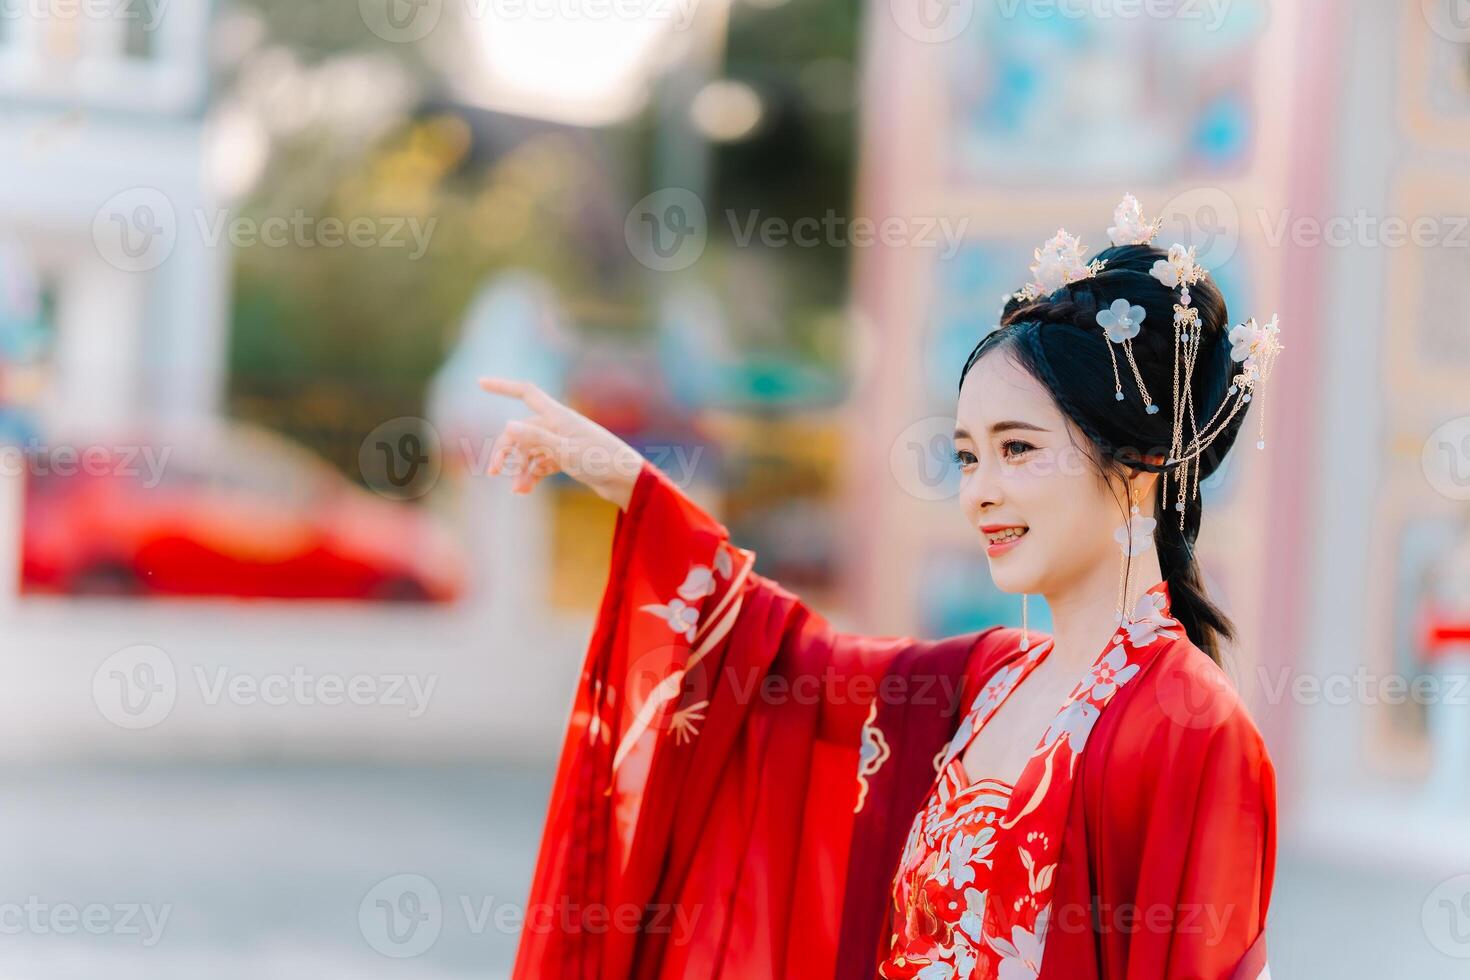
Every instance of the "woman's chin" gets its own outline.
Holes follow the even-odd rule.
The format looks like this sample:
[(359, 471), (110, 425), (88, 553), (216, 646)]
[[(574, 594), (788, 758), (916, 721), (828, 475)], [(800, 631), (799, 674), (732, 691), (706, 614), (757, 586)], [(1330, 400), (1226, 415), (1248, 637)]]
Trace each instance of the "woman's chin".
[(1008, 567), (1003, 559), (999, 561), (991, 560), (990, 571), (993, 583), (999, 591), (1009, 594), (1033, 593), (1037, 591), (1035, 585), (1037, 578), (1026, 569)]

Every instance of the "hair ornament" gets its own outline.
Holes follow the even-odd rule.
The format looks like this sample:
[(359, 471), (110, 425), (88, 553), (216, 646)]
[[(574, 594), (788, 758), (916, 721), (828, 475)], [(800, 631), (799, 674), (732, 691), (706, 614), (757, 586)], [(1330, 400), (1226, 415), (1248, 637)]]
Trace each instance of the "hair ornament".
[(1274, 316), (1266, 325), (1258, 325), (1253, 317), (1244, 323), (1233, 327), (1227, 337), (1232, 344), (1231, 357), (1233, 361), (1240, 362), (1253, 379), (1264, 379), (1281, 348), (1277, 337), (1279, 333), (1278, 316)]
[[(1199, 424), (1192, 385), (1202, 340), (1203, 324), (1200, 312), (1191, 305), (1190, 287), (1208, 279), (1211, 273), (1199, 264), (1195, 247), (1175, 243), (1148, 273), (1168, 289), (1179, 289), (1179, 301), (1173, 306), (1174, 355), (1171, 446), (1162, 470), (1161, 500), (1168, 499), (1170, 475), (1174, 476), (1178, 489), (1175, 504), (1183, 530), (1187, 500), (1199, 496), (1200, 457), (1231, 422), (1260, 392), (1280, 351), (1278, 317), (1260, 325), (1253, 317), (1229, 330), (1228, 336), (1230, 361), (1240, 366), (1223, 400), (1210, 418)], [(1085, 262), (1082, 241), (1062, 230), (1035, 252), (1031, 281), (1012, 297), (1023, 302), (1036, 300), (1104, 271), (1104, 260)], [(1160, 410), (1147, 389), (1133, 353), (1133, 342), (1141, 333), (1147, 309), (1121, 297), (1094, 315), (1106, 338), (1114, 376), (1116, 401), (1125, 400), (1115, 345), (1121, 346), (1149, 415)], [(1127, 193), (1115, 209), (1108, 236), (1114, 246), (1151, 245), (1161, 226), (1160, 219), (1146, 219), (1138, 199)], [(1259, 417), (1258, 448), (1264, 448), (1264, 409)]]
[(1132, 194), (1126, 194), (1116, 208), (1114, 214), (1114, 225), (1108, 228), (1108, 234), (1113, 246), (1136, 245), (1150, 245), (1159, 231), (1162, 223), (1161, 219), (1145, 220), (1140, 203)]
[(1186, 306), (1190, 305), (1189, 287), (1205, 279), (1209, 272), (1197, 263), (1195, 247), (1176, 244), (1170, 247), (1167, 259), (1156, 260), (1150, 274), (1168, 288), (1181, 288), (1181, 302)]
[(1099, 259), (1087, 264), (1083, 259), (1085, 248), (1078, 237), (1068, 234), (1064, 228), (1034, 252), (1036, 262), (1031, 267), (1033, 279), (1013, 295), (1022, 302), (1034, 301), (1070, 284), (1094, 276), (1104, 268), (1105, 263)]
[(1191, 328), (1198, 330), (1200, 323), (1200, 319), (1198, 311), (1192, 307), (1179, 304), (1174, 304), (1174, 318), (1176, 326), (1180, 329), (1179, 342), (1189, 342)]
[(1118, 344), (1122, 345), (1148, 413), (1155, 414), (1158, 410), (1147, 390), (1133, 353), (1131, 340), (1139, 333), (1147, 312), (1144, 307), (1131, 304), (1126, 298), (1118, 298), (1108, 308), (1098, 312), (1095, 319), (1110, 342), (1107, 346), (1112, 365), (1115, 382), (1115, 399), (1121, 402), (1124, 398), (1117, 358), (1112, 346)]

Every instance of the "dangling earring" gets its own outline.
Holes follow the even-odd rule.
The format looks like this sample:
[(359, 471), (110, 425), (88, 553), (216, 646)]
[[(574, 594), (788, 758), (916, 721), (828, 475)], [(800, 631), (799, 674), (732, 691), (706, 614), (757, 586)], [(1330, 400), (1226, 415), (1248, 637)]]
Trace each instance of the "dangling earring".
[(1140, 493), (1136, 484), (1131, 484), (1133, 500), (1128, 520), (1116, 530), (1114, 536), (1121, 549), (1120, 588), (1116, 614), (1117, 622), (1124, 623), (1127, 614), (1130, 571), (1129, 558), (1142, 554), (1153, 545), (1153, 537), (1157, 522), (1154, 518), (1141, 516)]
[(1027, 604), (1028, 594), (1023, 593), (1022, 600), (1022, 633), (1019, 648), (1022, 652), (1028, 651), (1029, 647), (1028, 613)]

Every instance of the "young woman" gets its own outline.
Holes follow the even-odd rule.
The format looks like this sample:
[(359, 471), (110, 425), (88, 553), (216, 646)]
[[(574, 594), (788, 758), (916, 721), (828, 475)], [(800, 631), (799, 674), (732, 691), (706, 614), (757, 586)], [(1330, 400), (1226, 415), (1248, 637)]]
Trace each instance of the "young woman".
[(752, 570), (754, 556), (622, 440), (523, 381), (484, 379), (485, 390), (522, 399), (535, 416), (506, 426), (489, 465), (523, 493), (559, 469), (619, 506), (610, 575), (568, 727), (516, 962), (516, 978), (827, 978), (1204, 980), (1267, 977), (1264, 931), (1275, 857), (1275, 773), (1259, 733), (1217, 662), (1232, 626), (1206, 595), (1192, 548), (1202, 519), (1198, 483), (1220, 464), (1278, 350), (1275, 324), (1230, 326), (1222, 298), (1188, 248), (1161, 251), (1131, 196), (1116, 212), (1112, 247), (1084, 263), (1080, 243), (1063, 232), (1037, 252), (1033, 275), (961, 369), (955, 435), (961, 506), (1000, 590), (1045, 597), (1055, 628), (1049, 637), (1003, 627), (935, 641), (839, 633), (795, 596)]

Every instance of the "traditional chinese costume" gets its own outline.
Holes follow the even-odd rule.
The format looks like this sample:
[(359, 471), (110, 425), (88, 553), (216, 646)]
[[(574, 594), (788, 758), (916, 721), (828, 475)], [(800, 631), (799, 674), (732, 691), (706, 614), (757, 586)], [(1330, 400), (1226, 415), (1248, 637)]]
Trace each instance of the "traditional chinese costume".
[(1275, 864), (1275, 780), (1261, 736), (1222, 672), (1169, 616), (1167, 583), (1149, 589), (1062, 705), (1014, 785), (964, 771), (959, 755), (1000, 703), (1051, 650), (1046, 637), (1021, 650), (1019, 631), (1001, 627), (935, 641), (839, 633), (786, 589), (752, 571), (753, 556), (651, 464), (645, 464), (615, 531), (610, 572), (557, 770), (514, 974), (520, 980), (555, 978), (829, 978), (1203, 980), (1267, 977), (1264, 930)]

